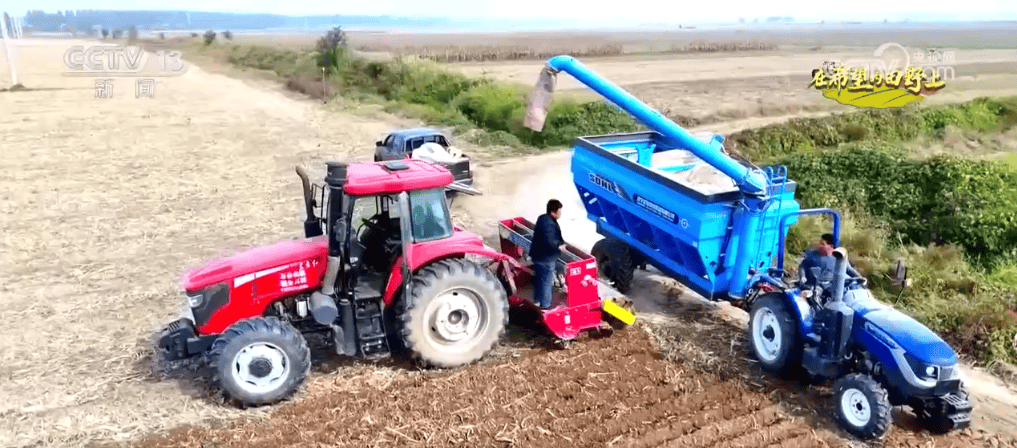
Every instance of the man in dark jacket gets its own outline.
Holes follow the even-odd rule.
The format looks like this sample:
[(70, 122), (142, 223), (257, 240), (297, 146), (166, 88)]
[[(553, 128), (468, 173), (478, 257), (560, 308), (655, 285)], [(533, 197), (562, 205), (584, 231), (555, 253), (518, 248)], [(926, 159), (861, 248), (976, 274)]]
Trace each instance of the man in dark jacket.
[[(824, 284), (832, 280), (835, 266), (835, 261), (832, 255), (834, 248), (834, 240), (832, 234), (823, 234), (816, 244), (815, 248), (805, 252), (804, 258), (799, 267), (799, 275), (804, 277), (806, 285)], [(819, 278), (816, 278), (810, 270), (814, 267), (820, 268)]]
[[(827, 233), (822, 235), (816, 244), (815, 248), (805, 252), (803, 260), (799, 266), (798, 271), (799, 277), (803, 279), (806, 285), (831, 285), (835, 274), (836, 263), (835, 259), (832, 255), (835, 249), (834, 243), (834, 238), (832, 234)], [(862, 277), (848, 260), (847, 275), (850, 277)], [(816, 278), (811, 271), (813, 267), (819, 268), (819, 278)]]
[(561, 215), (562, 203), (555, 199), (550, 199), (546, 206), (546, 214), (541, 215), (537, 220), (529, 253), (530, 257), (533, 262), (534, 276), (534, 302), (542, 309), (548, 310), (551, 306), (553, 279), (554, 274), (558, 271), (557, 260), (561, 250), (565, 250), (565, 243), (562, 237), (560, 228), (557, 222)]

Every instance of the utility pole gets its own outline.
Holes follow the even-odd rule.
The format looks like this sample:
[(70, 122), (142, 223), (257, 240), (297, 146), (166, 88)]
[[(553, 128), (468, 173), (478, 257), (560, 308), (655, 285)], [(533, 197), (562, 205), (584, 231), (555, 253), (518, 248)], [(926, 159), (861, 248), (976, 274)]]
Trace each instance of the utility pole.
[(12, 82), (12, 86), (15, 86), (19, 84), (17, 78), (15, 63), (11, 49), (10, 37), (8, 36), (7, 23), (6, 17), (9, 16), (4, 12), (0, 11), (0, 12), (4, 17), (4, 19), (0, 19), (0, 35), (3, 39), (6, 57), (10, 68)]

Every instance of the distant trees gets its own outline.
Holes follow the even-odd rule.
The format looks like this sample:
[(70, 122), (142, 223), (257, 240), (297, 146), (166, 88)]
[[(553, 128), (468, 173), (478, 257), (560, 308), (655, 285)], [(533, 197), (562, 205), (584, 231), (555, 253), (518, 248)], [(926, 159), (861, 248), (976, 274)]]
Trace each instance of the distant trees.
[(346, 34), (341, 29), (341, 27), (335, 27), (319, 39), (316, 45), (317, 53), (318, 51), (317, 60), (318, 66), (323, 68), (330, 74), (338, 70), (340, 61), (345, 60), (348, 53), (348, 42)]
[(204, 35), (204, 41), (205, 45), (210, 45), (215, 41), (216, 37), (216, 33), (212, 30), (208, 30)]

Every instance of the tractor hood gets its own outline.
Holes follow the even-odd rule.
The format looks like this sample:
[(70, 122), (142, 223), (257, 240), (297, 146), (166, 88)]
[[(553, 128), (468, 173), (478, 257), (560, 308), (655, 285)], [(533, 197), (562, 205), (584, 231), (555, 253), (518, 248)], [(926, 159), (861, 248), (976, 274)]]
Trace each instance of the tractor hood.
[[(866, 312), (862, 316), (867, 322), (882, 331), (899, 344), (904, 351), (917, 360), (925, 363), (943, 365), (949, 365), (957, 362), (957, 357), (952, 348), (935, 333), (911, 317), (889, 307), (884, 307)], [(874, 332), (866, 327), (865, 331)]]
[(263, 271), (296, 262), (312, 260), (316, 259), (323, 263), (327, 262), (328, 250), (328, 240), (325, 235), (308, 239), (293, 241), (284, 241), (269, 245), (248, 250), (237, 254), (202, 266), (187, 273), (182, 282), (182, 287), (187, 291), (196, 291), (213, 284), (234, 279), (246, 275), (253, 275)]

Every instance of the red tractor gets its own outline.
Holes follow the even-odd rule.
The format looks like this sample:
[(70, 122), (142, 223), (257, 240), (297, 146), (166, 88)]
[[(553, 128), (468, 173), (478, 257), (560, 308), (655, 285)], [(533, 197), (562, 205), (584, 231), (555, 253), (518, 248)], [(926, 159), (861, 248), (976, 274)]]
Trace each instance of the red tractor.
[[(393, 349), (405, 349), (425, 365), (453, 367), (477, 361), (496, 345), (507, 327), (510, 304), (533, 307), (531, 298), (520, 299), (517, 286), (524, 287), (529, 269), (517, 260), (523, 254), (506, 255), (485, 245), (480, 237), (452, 224), (445, 189), (456, 188), (475, 195), (477, 191), (455, 184), (448, 169), (427, 161), (410, 159), (358, 164), (328, 163), (324, 186), (312, 185), (303, 169), (296, 168), (303, 184), (306, 212), (305, 239), (256, 248), (189, 272), (183, 282), (189, 313), (163, 329), (159, 345), (171, 360), (205, 356), (214, 372), (215, 384), (231, 399), (244, 405), (263, 405), (287, 399), (302, 387), (310, 367), (310, 351), (303, 335), (311, 333), (327, 334), (340, 355), (374, 358), (389, 356)], [(597, 297), (595, 261), (587, 254), (573, 254), (564, 263), (590, 265), (560, 286), (574, 285), (582, 301), (559, 291), (559, 308), (542, 313), (554, 333), (570, 339), (580, 331), (601, 324)], [(631, 315), (610, 307), (604, 307), (628, 322)]]

